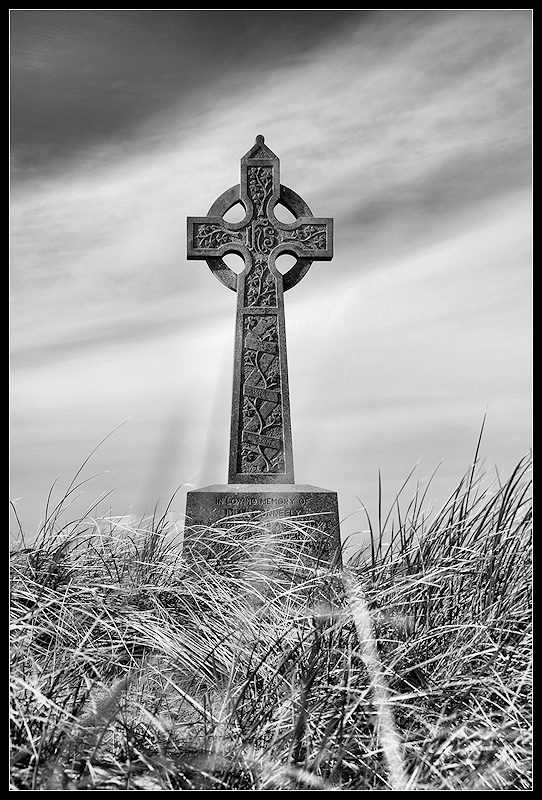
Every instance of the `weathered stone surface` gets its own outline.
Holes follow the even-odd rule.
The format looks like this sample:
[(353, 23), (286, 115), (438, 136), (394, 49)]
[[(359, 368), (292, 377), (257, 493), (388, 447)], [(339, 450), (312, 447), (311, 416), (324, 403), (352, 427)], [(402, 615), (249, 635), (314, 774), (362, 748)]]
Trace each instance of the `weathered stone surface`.
[[(271, 487), (266, 484), (217, 484), (190, 491), (187, 496), (185, 538), (197, 532), (199, 527), (226, 527), (230, 524), (246, 521), (257, 521), (265, 524), (289, 521), (300, 523), (299, 530), (289, 524), (282, 527), (291, 539), (297, 535), (303, 539), (303, 548), (315, 559), (326, 565), (339, 563), (340, 543), (340, 530), (337, 493), (330, 490), (306, 484), (276, 484)], [(311, 538), (310, 544), (305, 540)]]

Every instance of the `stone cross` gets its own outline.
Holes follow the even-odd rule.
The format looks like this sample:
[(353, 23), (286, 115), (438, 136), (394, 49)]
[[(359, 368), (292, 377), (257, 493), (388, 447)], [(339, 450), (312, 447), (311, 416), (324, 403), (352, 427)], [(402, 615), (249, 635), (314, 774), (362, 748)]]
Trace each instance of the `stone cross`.
[[(315, 217), (300, 195), (280, 184), (279, 159), (265, 144), (262, 136), (257, 136), (254, 146), (241, 160), (241, 183), (229, 189), (214, 202), (206, 217), (188, 217), (187, 258), (205, 260), (213, 273), (224, 285), (237, 293), (237, 307), (233, 395), (228, 482), (195, 489), (187, 492), (184, 540), (193, 554), (201, 546), (206, 553), (206, 537), (209, 527), (220, 526), (225, 536), (231, 522), (234, 537), (239, 535), (239, 525), (247, 517), (260, 520), (266, 530), (280, 532), (306, 566), (327, 568), (341, 563), (341, 543), (337, 492), (309, 484), (296, 484), (294, 480), (283, 293), (298, 283), (315, 260), (330, 260), (332, 256), (332, 219)], [(244, 268), (238, 275), (226, 265), (223, 256), (229, 253), (239, 254), (244, 259)], [(276, 258), (285, 252), (295, 257), (295, 264), (283, 275), (276, 268)], [(227, 212), (240, 202), (246, 215), (239, 223), (225, 220)], [(278, 204), (285, 206), (295, 218), (290, 224), (280, 221), (274, 213)], [(275, 563), (272, 544), (265, 557), (271, 564)], [(284, 518), (293, 518), (289, 525)]]
[[(333, 219), (315, 217), (303, 199), (289, 188), (280, 184), (279, 159), (265, 144), (263, 136), (257, 136), (255, 144), (241, 160), (240, 184), (232, 187), (219, 196), (205, 217), (189, 217), (187, 228), (187, 259), (205, 260), (213, 273), (224, 285), (237, 293), (237, 306), (232, 413), (228, 480), (228, 484), (294, 484), (293, 459), (288, 382), (283, 292), (295, 286), (304, 276), (314, 260), (331, 260), (333, 253)], [(229, 268), (222, 257), (229, 253), (237, 253), (244, 259), (244, 268), (239, 275)], [(283, 275), (276, 269), (275, 260), (285, 252), (297, 258), (295, 264)], [(240, 201), (246, 216), (239, 222), (227, 222), (223, 216)], [(296, 219), (290, 223), (280, 222), (273, 211), (279, 203), (286, 207)]]

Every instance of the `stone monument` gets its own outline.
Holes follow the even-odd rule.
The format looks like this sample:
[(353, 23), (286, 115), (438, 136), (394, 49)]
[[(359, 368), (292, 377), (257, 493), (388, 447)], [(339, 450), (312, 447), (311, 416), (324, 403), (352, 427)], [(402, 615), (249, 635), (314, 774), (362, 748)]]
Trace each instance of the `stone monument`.
[[(333, 253), (333, 219), (315, 217), (303, 199), (292, 190), (280, 184), (279, 159), (266, 145), (263, 136), (258, 136), (254, 145), (241, 160), (240, 183), (221, 194), (204, 217), (189, 217), (187, 221), (187, 259), (205, 260), (216, 278), (237, 294), (237, 306), (228, 484), (210, 485), (187, 493), (185, 537), (200, 526), (223, 525), (249, 512), (264, 522), (292, 517), (299, 517), (301, 536), (311, 535), (309, 547), (316, 560), (338, 566), (341, 552), (337, 493), (333, 491), (306, 484), (295, 484), (290, 413), (284, 308), (284, 294), (301, 280), (315, 260), (331, 260)], [(239, 254), (244, 260), (244, 269), (239, 275), (229, 268), (222, 257), (229, 253)], [(283, 276), (274, 263), (283, 252), (294, 256), (297, 260)], [(246, 216), (239, 222), (228, 222), (223, 217), (237, 203), (242, 203)], [(281, 222), (273, 212), (278, 203), (282, 205), (296, 218), (292, 223)]]

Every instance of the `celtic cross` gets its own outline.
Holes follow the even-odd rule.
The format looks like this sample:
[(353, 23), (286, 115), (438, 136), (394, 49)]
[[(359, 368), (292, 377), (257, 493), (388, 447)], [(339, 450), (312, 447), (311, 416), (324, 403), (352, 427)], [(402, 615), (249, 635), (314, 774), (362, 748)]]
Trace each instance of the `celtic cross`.
[[(280, 183), (279, 158), (265, 145), (263, 136), (258, 136), (254, 145), (241, 160), (240, 183), (224, 192), (213, 204), (206, 217), (189, 217), (187, 221), (187, 259), (205, 259), (212, 272), (223, 284), (237, 293), (237, 307), (233, 394), (228, 483), (259, 483), (294, 484), (294, 476), (287, 366), (283, 292), (297, 284), (306, 273), (314, 260), (331, 260), (333, 253), (333, 222), (331, 218), (316, 218), (300, 196)], [(237, 253), (244, 259), (244, 268), (239, 275), (229, 268), (222, 257), (229, 253)], [(294, 256), (297, 260), (284, 276), (277, 269), (274, 262), (283, 252)], [(245, 218), (239, 222), (227, 222), (223, 216), (238, 202), (245, 208)], [(286, 224), (275, 217), (274, 210), (279, 203), (287, 208), (296, 220)]]

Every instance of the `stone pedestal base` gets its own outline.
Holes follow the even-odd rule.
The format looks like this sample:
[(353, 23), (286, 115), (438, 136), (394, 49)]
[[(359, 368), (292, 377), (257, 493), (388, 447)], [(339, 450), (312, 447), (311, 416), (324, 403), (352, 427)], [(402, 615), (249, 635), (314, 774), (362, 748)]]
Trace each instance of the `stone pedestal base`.
[[(283, 530), (287, 533), (289, 542), (298, 541), (300, 550), (324, 566), (341, 566), (341, 548), (337, 492), (306, 484), (217, 484), (187, 492), (185, 539), (189, 539), (192, 533), (201, 534), (201, 527), (229, 527), (233, 524), (247, 520), (253, 524), (261, 522), (267, 527), (271, 524), (275, 530)], [(289, 519), (300, 526), (286, 524)]]

